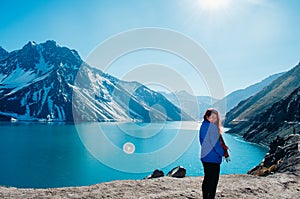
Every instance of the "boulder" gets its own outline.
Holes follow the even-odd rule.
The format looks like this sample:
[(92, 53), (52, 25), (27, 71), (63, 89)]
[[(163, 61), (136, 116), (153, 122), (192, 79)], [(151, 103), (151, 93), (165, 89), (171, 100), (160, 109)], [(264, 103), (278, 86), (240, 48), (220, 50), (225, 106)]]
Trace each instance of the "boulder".
[(186, 176), (186, 169), (181, 166), (178, 166), (172, 169), (172, 170), (167, 173), (167, 176), (179, 178), (182, 178)]
[(160, 170), (157, 169), (153, 171), (153, 173), (143, 179), (148, 179), (162, 177), (164, 176), (164, 172)]

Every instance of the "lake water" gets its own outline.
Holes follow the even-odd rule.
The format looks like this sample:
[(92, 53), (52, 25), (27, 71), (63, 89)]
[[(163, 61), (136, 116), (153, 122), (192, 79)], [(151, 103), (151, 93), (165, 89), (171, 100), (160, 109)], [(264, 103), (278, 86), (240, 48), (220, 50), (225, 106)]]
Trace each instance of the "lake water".
[[(156, 123), (92, 123), (70, 124), (48, 123), (0, 123), (0, 185), (6, 186), (44, 188), (88, 185), (115, 180), (128, 179), (141, 179), (150, 174), (157, 168), (162, 170), (165, 174), (176, 166), (181, 165), (187, 169), (187, 176), (203, 176), (203, 169), (200, 159), (200, 148), (198, 134), (200, 123), (190, 122), (178, 122)], [(267, 148), (247, 142), (236, 136), (225, 134), (224, 139), (231, 150), (230, 154), (232, 160), (229, 164), (224, 161), (221, 165), (221, 174), (244, 174), (259, 163), (267, 152)]]

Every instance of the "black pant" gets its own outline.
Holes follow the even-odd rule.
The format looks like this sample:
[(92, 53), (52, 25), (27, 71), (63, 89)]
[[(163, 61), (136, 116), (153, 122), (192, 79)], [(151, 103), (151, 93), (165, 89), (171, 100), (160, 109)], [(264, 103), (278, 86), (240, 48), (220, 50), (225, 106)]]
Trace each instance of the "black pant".
[(206, 199), (214, 198), (216, 193), (216, 190), (219, 179), (220, 168), (220, 164), (219, 163), (203, 162), (202, 162), (204, 169), (204, 179), (202, 183), (202, 190), (203, 198)]

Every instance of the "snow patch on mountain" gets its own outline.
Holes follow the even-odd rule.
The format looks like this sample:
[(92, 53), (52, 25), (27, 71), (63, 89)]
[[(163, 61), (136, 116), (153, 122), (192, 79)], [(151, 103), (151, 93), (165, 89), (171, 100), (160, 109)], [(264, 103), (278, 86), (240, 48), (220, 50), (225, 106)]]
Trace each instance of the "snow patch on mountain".
[(35, 75), (33, 71), (25, 71), (25, 70), (20, 68), (18, 64), (17, 63), (17, 67), (13, 72), (13, 73), (7, 76), (5, 77), (7, 78), (2, 79), (1, 84), (5, 86), (7, 88), (12, 88), (21, 87), (28, 82), (29, 82), (35, 79), (36, 77), (36, 73)]
[(53, 68), (53, 65), (49, 67), (47, 63), (46, 63), (44, 58), (42, 54), (41, 55), (41, 51), (40, 53), (39, 51), (40, 57), (39, 63), (35, 65), (35, 67), (39, 72), (39, 74), (44, 74)]

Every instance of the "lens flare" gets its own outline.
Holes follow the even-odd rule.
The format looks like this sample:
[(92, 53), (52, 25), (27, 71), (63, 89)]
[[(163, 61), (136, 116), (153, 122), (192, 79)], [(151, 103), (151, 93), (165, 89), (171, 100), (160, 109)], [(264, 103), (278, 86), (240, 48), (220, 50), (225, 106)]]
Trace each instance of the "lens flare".
[(198, 3), (199, 1), (199, 6), (204, 10), (215, 11), (223, 9), (225, 9), (229, 6), (230, 2), (230, 0), (199, 0)]

